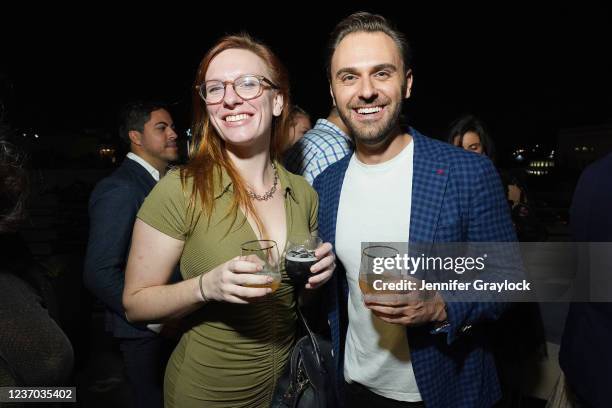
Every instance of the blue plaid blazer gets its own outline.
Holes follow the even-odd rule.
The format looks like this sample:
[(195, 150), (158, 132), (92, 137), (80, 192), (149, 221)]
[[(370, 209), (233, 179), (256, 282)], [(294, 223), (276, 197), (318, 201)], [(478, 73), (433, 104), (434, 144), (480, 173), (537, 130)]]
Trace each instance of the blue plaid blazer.
[[(488, 158), (421, 135), (413, 129), (409, 129), (414, 145), (413, 182), (409, 241), (417, 243), (440, 242), (503, 242), (516, 240), (504, 191), (497, 171)], [(469, 303), (449, 302), (446, 309), (450, 326), (435, 332), (430, 325), (406, 329), (416, 381), (427, 408), (490, 407), (500, 398), (500, 391), (494, 361), (486, 346), (486, 336), (477, 323), (498, 318), (507, 306), (502, 303)], [(344, 267), (339, 261), (336, 271), (326, 286), (325, 306), (333, 344), (338, 384), (343, 384), (343, 352), (348, 322), (347, 312), (348, 288)], [(330, 166), (315, 179), (314, 186), (319, 196), (319, 233), (325, 242), (335, 244), (337, 211), (345, 173), (352, 154)]]

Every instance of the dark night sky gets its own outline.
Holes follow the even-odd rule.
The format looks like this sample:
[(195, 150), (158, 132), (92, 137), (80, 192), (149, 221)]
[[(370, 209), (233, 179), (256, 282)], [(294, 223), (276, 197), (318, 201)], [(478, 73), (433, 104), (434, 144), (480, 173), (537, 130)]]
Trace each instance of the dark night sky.
[(335, 4), (322, 16), (320, 8), (301, 9), (287, 2), (283, 7), (270, 5), (232, 6), (220, 13), (201, 6), (183, 14), (168, 6), (139, 15), (132, 13), (127, 17), (122, 9), (54, 10), (44, 17), (21, 14), (4, 18), (2, 33), (4, 39), (0, 59), (0, 70), (12, 80), (13, 90), (9, 108), (12, 121), (19, 126), (53, 133), (95, 127), (113, 128), (117, 107), (128, 98), (153, 97), (177, 102), (178, 124), (187, 125), (193, 76), (200, 59), (209, 46), (222, 34), (245, 30), (269, 43), (289, 68), (295, 101), (317, 117), (326, 114), (330, 102), (324, 70), (324, 50), (328, 33), (343, 16), (360, 9), (377, 12), (391, 18), (407, 36), (414, 50), (415, 60), (414, 92), (405, 109), (413, 125), (427, 134), (441, 139), (450, 121), (461, 113), (477, 113), (488, 123), (498, 144), (507, 146), (525, 140), (553, 141), (559, 127), (612, 123), (612, 19), (603, 6), (543, 7), (508, 5), (452, 7), (436, 3), (424, 10), (411, 8), (412, 1), (377, 7), (358, 7), (355, 2)]

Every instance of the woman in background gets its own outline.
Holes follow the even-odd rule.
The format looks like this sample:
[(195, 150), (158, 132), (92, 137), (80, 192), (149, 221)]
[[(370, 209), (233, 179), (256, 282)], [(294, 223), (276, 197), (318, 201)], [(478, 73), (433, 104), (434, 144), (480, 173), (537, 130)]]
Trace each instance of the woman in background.
[[(497, 321), (491, 325), (490, 330), (491, 341), (502, 388), (502, 400), (496, 405), (500, 408), (519, 408), (523, 406), (522, 401), (521, 381), (526, 359), (534, 353), (540, 352), (544, 343), (544, 332), (538, 305), (534, 303), (519, 303), (508, 311)], [(506, 191), (508, 201), (517, 235), (520, 241), (541, 241), (546, 239), (546, 229), (533, 214), (529, 208), (524, 188), (520, 187), (517, 179), (504, 172), (499, 172)], [(448, 142), (469, 151), (479, 154), (485, 154), (495, 163), (495, 148), (486, 126), (480, 119), (472, 115), (465, 115), (453, 122), (448, 135)]]
[[(490, 136), (486, 126), (481, 120), (473, 115), (466, 115), (459, 118), (452, 123), (448, 135), (448, 142), (469, 151), (479, 154), (484, 154), (488, 157), (495, 163), (496, 161), (494, 142)], [(500, 176), (506, 190), (509, 203), (513, 209), (520, 204), (526, 204), (527, 201), (524, 189), (520, 187), (518, 181), (514, 178), (501, 172)]]
[(57, 302), (53, 288), (41, 268), (35, 261), (18, 233), (18, 229), (25, 218), (24, 213), (25, 203), (28, 192), (28, 174), (24, 166), (24, 155), (1, 134), (4, 128), (0, 117), (0, 245), (2, 253), (0, 268), (0, 386), (52, 386), (67, 385), (73, 370), (74, 354), (70, 341), (57, 323)]
[(310, 116), (307, 112), (297, 105), (292, 105), (290, 115), (289, 117), (290, 125), (288, 143), (284, 150), (287, 150), (302, 138), (306, 132), (312, 129), (312, 124)]

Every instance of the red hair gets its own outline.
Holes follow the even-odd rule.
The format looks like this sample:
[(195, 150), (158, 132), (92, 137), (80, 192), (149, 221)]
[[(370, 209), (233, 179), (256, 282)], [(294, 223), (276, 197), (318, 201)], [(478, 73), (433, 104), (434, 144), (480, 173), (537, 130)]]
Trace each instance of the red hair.
[(260, 231), (264, 235), (265, 231), (252, 203), (244, 181), (233, 164), (225, 148), (225, 141), (220, 137), (210, 121), (205, 102), (201, 98), (196, 87), (204, 82), (206, 73), (212, 60), (223, 51), (231, 49), (243, 49), (252, 52), (264, 61), (270, 72), (271, 80), (278, 88), (277, 92), (283, 97), (283, 107), (281, 115), (273, 118), (272, 131), (270, 142), (270, 155), (272, 160), (278, 159), (283, 149), (288, 142), (289, 112), (290, 99), (289, 90), (289, 78), (286, 70), (281, 62), (268, 46), (243, 33), (223, 37), (207, 52), (201, 61), (195, 79), (193, 95), (193, 107), (194, 111), (192, 128), (193, 140), (190, 150), (190, 162), (181, 169), (181, 177), (184, 186), (187, 179), (191, 177), (194, 181), (189, 202), (192, 206), (199, 195), (203, 209), (210, 219), (214, 206), (214, 197), (220, 192), (214, 184), (215, 172), (219, 177), (223, 170), (228, 174), (232, 182), (234, 193), (232, 203), (227, 216), (233, 215), (232, 226), (236, 220), (239, 208), (244, 208), (248, 214), (252, 214)]

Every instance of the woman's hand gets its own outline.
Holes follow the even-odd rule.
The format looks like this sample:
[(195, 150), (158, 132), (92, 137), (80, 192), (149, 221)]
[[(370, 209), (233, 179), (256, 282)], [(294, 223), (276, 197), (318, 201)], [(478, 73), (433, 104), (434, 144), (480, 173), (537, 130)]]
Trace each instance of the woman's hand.
[(272, 292), (271, 288), (267, 287), (247, 287), (250, 286), (259, 286), (270, 285), (273, 281), (272, 277), (254, 274), (262, 270), (262, 266), (247, 260), (244, 257), (238, 256), (223, 264), (204, 274), (202, 278), (202, 289), (207, 300), (213, 300), (232, 303), (247, 304), (258, 298), (265, 296)]
[(305, 287), (308, 289), (315, 289), (321, 286), (330, 279), (336, 266), (335, 261), (335, 255), (332, 250), (332, 245), (329, 243), (325, 243), (315, 250), (315, 255), (318, 260), (310, 269), (311, 273), (316, 275), (310, 277)]

